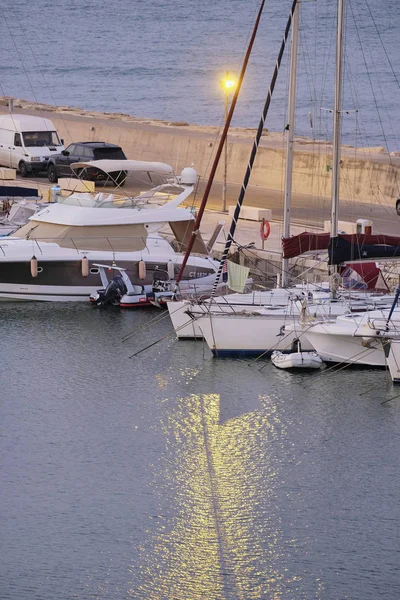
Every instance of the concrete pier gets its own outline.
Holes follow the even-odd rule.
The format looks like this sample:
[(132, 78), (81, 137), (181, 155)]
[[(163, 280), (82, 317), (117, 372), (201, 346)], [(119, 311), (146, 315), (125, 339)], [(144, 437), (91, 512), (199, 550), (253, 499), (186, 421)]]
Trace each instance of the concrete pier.
[[(13, 99), (14, 111), (40, 115), (53, 121), (66, 145), (74, 141), (105, 141), (121, 145), (129, 159), (165, 161), (178, 171), (189, 164), (193, 163), (200, 177), (205, 180), (208, 175), (221, 132), (219, 128), (199, 126), (183, 123), (141, 119), (130, 115), (89, 112), (74, 108), (44, 105)], [(342, 150), (340, 200), (385, 205), (391, 205), (400, 192), (400, 157), (386, 152), (384, 148), (366, 148), (362, 149), (343, 146)], [(330, 143), (304, 138), (296, 138), (293, 175), (293, 192), (319, 198), (331, 198), (331, 162), (332, 149)], [(261, 140), (250, 182), (253, 187), (282, 192), (285, 166), (285, 147), (283, 134), (266, 131)], [(243, 128), (231, 128), (228, 138), (228, 182), (241, 185), (246, 170), (256, 130)], [(8, 112), (9, 98), (2, 97), (0, 101), (0, 114)], [(216, 181), (223, 181), (222, 163), (216, 173)]]
[[(198, 199), (207, 179), (221, 131), (216, 127), (203, 127), (181, 123), (140, 119), (129, 115), (96, 113), (68, 107), (55, 107), (14, 99), (14, 111), (52, 119), (65, 145), (78, 141), (104, 141), (121, 145), (129, 159), (167, 162), (178, 173), (183, 168), (193, 163), (201, 179)], [(260, 236), (260, 223), (241, 219), (235, 237), (240, 246), (254, 245), (243, 252), (254, 276), (263, 273), (272, 278), (281, 270), (281, 249), (282, 225), (275, 209), (278, 204), (282, 213), (285, 160), (285, 148), (283, 135), (266, 131), (261, 140), (245, 202), (263, 209), (271, 208), (268, 201), (274, 193), (275, 204), (272, 216), (270, 235), (263, 248)], [(342, 153), (340, 197), (343, 203), (351, 204), (355, 213), (358, 203), (388, 207), (393, 213), (393, 234), (397, 233), (397, 218), (393, 205), (400, 192), (400, 157), (386, 153), (383, 148), (357, 149), (343, 146)], [(294, 193), (310, 199), (304, 206), (307, 213), (313, 213), (313, 198), (324, 199), (329, 207), (331, 190), (331, 144), (297, 137), (295, 147), (293, 183)], [(253, 143), (255, 129), (232, 128), (228, 138), (228, 181), (231, 188), (229, 205), (236, 202), (237, 190), (242, 183)], [(201, 228), (204, 238), (208, 241), (218, 220), (225, 220), (225, 236), (230, 223), (229, 215), (213, 210), (205, 213)], [(326, 279), (327, 267), (323, 261), (318, 269), (314, 268), (308, 279), (312, 281)], [(47, 199), (49, 184), (45, 179), (35, 179), (43, 198)], [(300, 273), (314, 265), (309, 259), (300, 258), (295, 272)], [(224, 233), (214, 247), (214, 255), (219, 259), (224, 246)], [(9, 98), (0, 98), (0, 115), (8, 112)], [(220, 195), (223, 168), (221, 165), (216, 174), (216, 186)], [(292, 235), (305, 231), (305, 227), (292, 225)], [(211, 209), (219, 205), (215, 198), (210, 197)], [(312, 231), (313, 223), (305, 218), (306, 228)], [(34, 181), (19, 180), (19, 185), (31, 185)], [(323, 218), (319, 221), (322, 229)]]

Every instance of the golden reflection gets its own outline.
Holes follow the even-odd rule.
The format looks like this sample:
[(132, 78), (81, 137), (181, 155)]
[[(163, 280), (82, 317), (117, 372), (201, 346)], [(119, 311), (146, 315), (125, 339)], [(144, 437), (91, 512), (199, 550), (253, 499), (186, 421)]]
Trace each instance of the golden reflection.
[(165, 374), (159, 373), (160, 374), (156, 374), (155, 378), (158, 386), (160, 389), (166, 389), (169, 383), (168, 379)]
[[(251, 600), (305, 597), (300, 577), (293, 576), (283, 566), (285, 562), (279, 509), (276, 505), (275, 482), (277, 471), (277, 449), (286, 435), (274, 405), (262, 397), (263, 410), (239, 415), (220, 424), (220, 398), (218, 394), (191, 394), (174, 402), (163, 425), (166, 442), (166, 451), (161, 465), (160, 478), (164, 481), (163, 498), (173, 498), (171, 514), (158, 521), (149, 548), (142, 548), (141, 587), (128, 592), (135, 598), (190, 600), (238, 599)], [(196, 375), (185, 371), (184, 377)]]

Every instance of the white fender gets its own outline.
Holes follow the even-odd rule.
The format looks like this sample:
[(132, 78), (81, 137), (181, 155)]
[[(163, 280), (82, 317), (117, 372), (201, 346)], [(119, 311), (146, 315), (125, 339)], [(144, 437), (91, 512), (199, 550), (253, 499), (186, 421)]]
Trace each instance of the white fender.
[(139, 276), (140, 279), (143, 280), (146, 278), (146, 265), (145, 261), (141, 260), (140, 260), (138, 264)]
[(33, 255), (31, 259), (30, 264), (31, 276), (33, 277), (37, 277), (38, 273), (38, 262), (35, 256)]
[(174, 264), (172, 260), (169, 260), (167, 266), (167, 268), (168, 276), (170, 280), (174, 280), (175, 278), (175, 273)]
[(83, 277), (87, 277), (89, 274), (89, 261), (87, 257), (85, 255), (82, 259), (81, 264), (81, 272)]

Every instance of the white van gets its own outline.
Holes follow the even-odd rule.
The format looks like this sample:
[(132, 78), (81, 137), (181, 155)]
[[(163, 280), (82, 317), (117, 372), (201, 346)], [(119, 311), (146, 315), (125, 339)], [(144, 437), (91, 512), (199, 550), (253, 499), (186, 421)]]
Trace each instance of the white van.
[(22, 114), (11, 113), (6, 115), (0, 115), (0, 165), (18, 169), (22, 177), (47, 170), (47, 162), (49, 157), (64, 150), (63, 142), (60, 138), (52, 121), (41, 117)]

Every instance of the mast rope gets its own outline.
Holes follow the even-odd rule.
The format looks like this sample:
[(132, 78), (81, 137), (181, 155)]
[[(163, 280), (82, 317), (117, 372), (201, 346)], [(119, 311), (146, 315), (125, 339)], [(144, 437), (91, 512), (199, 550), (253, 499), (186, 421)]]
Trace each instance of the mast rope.
[[(262, 0), (251, 38), (242, 67), (231, 105), (217, 151), (203, 197), (193, 229), (199, 229), (201, 221), (212, 185), (222, 151), (226, 141), (227, 135), (236, 105), (239, 94), (250, 56), (256, 35), (264, 6), (266, 0)], [(181, 279), (189, 256), (194, 245), (195, 237), (192, 235), (189, 242), (181, 267), (176, 280), (177, 287)]]

